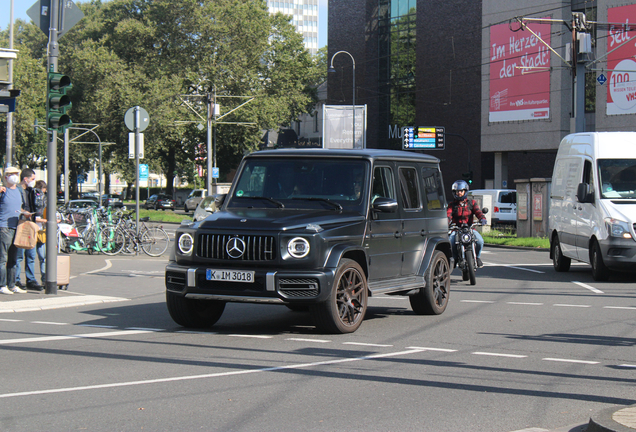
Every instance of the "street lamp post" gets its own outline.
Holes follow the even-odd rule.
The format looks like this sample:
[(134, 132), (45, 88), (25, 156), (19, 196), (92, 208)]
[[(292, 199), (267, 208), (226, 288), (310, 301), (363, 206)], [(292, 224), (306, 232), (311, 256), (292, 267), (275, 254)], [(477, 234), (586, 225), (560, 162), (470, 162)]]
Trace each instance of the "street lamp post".
[(355, 130), (356, 112), (355, 95), (356, 91), (355, 82), (355, 61), (353, 56), (349, 52), (341, 50), (333, 54), (330, 63), (328, 70), (329, 73), (335, 73), (336, 71), (333, 65), (333, 61), (336, 56), (341, 53), (345, 53), (351, 58), (352, 62), (352, 79), (353, 93), (352, 97), (353, 117), (353, 121), (352, 134), (353, 140), (352, 142), (353, 148), (356, 148), (356, 138)]

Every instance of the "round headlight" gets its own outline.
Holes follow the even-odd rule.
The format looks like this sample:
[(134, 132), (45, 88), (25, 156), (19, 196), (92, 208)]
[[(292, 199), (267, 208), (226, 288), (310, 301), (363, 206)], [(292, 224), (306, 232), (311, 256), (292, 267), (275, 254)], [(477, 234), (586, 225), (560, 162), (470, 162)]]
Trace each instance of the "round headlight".
[(186, 233), (184, 233), (179, 237), (178, 244), (178, 248), (181, 254), (187, 255), (191, 253), (193, 249), (193, 238), (190, 234)]
[(471, 241), (471, 237), (472, 238), (470, 233), (465, 233), (463, 234), (462, 235), (462, 242), (465, 243), (469, 243)]
[(297, 258), (301, 258), (305, 257), (309, 254), (310, 248), (309, 242), (305, 239), (301, 237), (297, 237), (292, 239), (288, 243), (287, 248), (288, 252), (292, 257)]

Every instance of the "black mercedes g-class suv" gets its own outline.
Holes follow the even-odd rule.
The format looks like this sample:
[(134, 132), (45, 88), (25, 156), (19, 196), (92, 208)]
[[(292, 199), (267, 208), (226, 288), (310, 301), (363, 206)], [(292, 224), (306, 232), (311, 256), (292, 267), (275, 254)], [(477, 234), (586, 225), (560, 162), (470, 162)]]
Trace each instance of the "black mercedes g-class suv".
[(174, 322), (186, 327), (212, 327), (222, 315), (226, 302), (281, 303), (294, 310), (310, 309), (319, 330), (332, 333), (350, 333), (359, 327), (366, 313), (368, 296), (383, 294), (408, 296), (413, 310), (416, 314), (441, 314), (448, 304), (450, 285), (449, 260), (451, 256), (443, 185), (438, 158), (406, 151), (297, 149), (291, 150), (269, 150), (252, 153), (244, 158), (232, 186), (219, 211), (199, 222), (182, 224), (177, 230), (174, 249), (165, 273), (167, 307)]

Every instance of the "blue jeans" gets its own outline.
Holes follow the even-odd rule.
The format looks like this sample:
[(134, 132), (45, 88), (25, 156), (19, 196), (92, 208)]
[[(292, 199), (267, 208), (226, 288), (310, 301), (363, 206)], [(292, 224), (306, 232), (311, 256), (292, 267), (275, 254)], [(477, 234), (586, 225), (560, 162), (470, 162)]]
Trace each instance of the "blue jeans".
[(46, 280), (45, 276), (46, 266), (45, 262), (46, 252), (46, 244), (44, 243), (37, 243), (36, 248), (35, 248), (38, 258), (40, 265), (41, 280), (43, 287), (45, 284), (45, 280)]
[(0, 287), (14, 288), (15, 284), (16, 261), (17, 255), (17, 249), (13, 244), (16, 229), (3, 227), (0, 230)]
[[(484, 241), (482, 237), (478, 231), (472, 230), (476, 240), (475, 249), (476, 254), (476, 258), (480, 258), (481, 251), (484, 245)], [(449, 238), (452, 248), (452, 254), (456, 264), (457, 263), (459, 250), (458, 252), (456, 242), (457, 231), (453, 231), (450, 235)]]
[(23, 249), (17, 248), (16, 271), (16, 282), (20, 280), (21, 274), (22, 262), (26, 256), (25, 265), (26, 280), (27, 284), (33, 284), (37, 283), (37, 281), (34, 272), (35, 261), (36, 253), (36, 249)]

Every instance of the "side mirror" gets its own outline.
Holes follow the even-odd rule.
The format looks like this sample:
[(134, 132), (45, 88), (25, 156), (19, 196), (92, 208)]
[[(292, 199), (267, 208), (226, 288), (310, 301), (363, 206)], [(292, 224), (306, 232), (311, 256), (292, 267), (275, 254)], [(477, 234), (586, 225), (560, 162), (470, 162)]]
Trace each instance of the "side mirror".
[(585, 183), (580, 183), (577, 188), (577, 192), (576, 196), (579, 202), (584, 203), (594, 203), (594, 193), (591, 189), (589, 184)]
[(227, 194), (221, 194), (217, 196), (214, 201), (217, 208), (221, 207), (223, 204), (227, 196)]
[(384, 213), (393, 213), (397, 211), (398, 205), (397, 201), (394, 199), (381, 197), (377, 197), (373, 202), (373, 207), (372, 207), (374, 211), (378, 211)]
[(482, 209), (482, 213), (485, 214), (487, 214), (489, 211), (490, 210), (486, 207)]

